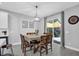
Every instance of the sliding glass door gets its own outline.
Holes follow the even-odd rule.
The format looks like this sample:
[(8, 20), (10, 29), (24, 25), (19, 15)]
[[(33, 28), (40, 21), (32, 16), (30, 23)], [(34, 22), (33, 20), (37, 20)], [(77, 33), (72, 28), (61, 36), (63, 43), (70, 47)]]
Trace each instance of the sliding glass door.
[(53, 22), (54, 29), (53, 27), (54, 33), (54, 38), (53, 36), (54, 42), (59, 43), (61, 42), (61, 34), (60, 36), (61, 32), (61, 21), (59, 19), (54, 19)]
[(60, 36), (61, 32), (61, 21), (57, 19), (53, 19), (55, 20), (51, 20), (47, 22), (47, 32), (51, 32), (53, 35), (53, 39), (55, 43), (60, 43), (61, 41), (61, 34)]

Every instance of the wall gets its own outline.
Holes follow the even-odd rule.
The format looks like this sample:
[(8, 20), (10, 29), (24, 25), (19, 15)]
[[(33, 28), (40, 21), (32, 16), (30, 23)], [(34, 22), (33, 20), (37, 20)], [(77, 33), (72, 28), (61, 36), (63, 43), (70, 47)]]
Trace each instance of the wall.
[(8, 13), (6, 12), (0, 11), (0, 35), (3, 35), (2, 31), (6, 30), (7, 32), (8, 30)]
[(48, 21), (56, 19), (59, 19), (60, 23), (61, 21), (61, 13), (59, 13), (48, 17), (47, 20)]
[(34, 24), (34, 28), (22, 28), (22, 21), (26, 21), (26, 19), (29, 23), (29, 21), (33, 21), (29, 18), (19, 18), (20, 22), (19, 20), (19, 24), (20, 30), (19, 28), (20, 32), (21, 33), (25, 33), (26, 34), (28, 32), (35, 32), (36, 27), (35, 29), (35, 22)]
[(65, 20), (65, 45), (66, 47), (70, 47), (71, 48), (79, 51), (79, 44), (78, 46), (79, 42), (79, 21), (77, 24), (73, 25), (69, 24), (68, 21), (69, 17), (73, 15), (75, 15), (79, 16), (79, 5), (76, 6), (71, 8), (70, 8), (64, 11), (65, 13), (65, 18), (64, 16)]
[[(44, 18), (42, 18), (41, 20), (40, 18), (39, 27), (39, 34), (43, 34), (44, 32)], [(37, 24), (37, 26), (38, 26), (38, 25)]]
[(19, 36), (20, 32), (19, 27), (19, 19), (11, 14), (9, 14), (9, 19), (8, 17), (9, 21), (8, 26), (9, 24), (8, 28), (9, 26), (8, 30), (9, 28), (9, 43), (14, 44), (21, 42), (20, 41), (20, 37)]
[[(2, 31), (7, 31), (7, 36), (8, 34), (8, 13), (6, 12), (0, 11), (0, 36), (4, 36), (4, 32), (3, 34)], [(1, 38), (3, 39), (0, 39), (0, 46), (3, 44), (7, 43), (6, 42), (5, 38)]]

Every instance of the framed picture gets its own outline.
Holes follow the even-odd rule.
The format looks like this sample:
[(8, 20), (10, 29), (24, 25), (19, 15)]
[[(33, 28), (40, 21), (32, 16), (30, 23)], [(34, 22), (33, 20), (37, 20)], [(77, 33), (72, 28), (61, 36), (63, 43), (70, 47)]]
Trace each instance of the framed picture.
[(78, 23), (79, 19), (79, 17), (77, 16), (72, 16), (70, 17), (69, 17), (68, 21), (70, 24), (74, 24)]
[(28, 21), (22, 21), (22, 28), (28, 28)]
[(34, 28), (34, 22), (32, 21), (30, 22), (29, 23), (29, 28)]

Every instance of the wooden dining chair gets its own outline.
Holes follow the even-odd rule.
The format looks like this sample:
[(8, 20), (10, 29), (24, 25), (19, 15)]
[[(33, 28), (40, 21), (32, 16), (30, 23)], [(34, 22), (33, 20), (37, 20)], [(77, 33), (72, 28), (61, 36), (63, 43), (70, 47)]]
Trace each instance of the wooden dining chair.
[(50, 33), (46, 35), (48, 35), (48, 41), (47, 39), (48, 47), (50, 44), (50, 46), (49, 50), (50, 48), (52, 52), (52, 39), (53, 35)]
[(50, 44), (50, 46), (49, 50), (50, 48), (52, 52), (52, 37), (53, 37), (52, 33), (48, 33), (50, 32), (46, 33), (43, 34), (46, 34), (48, 37), (47, 42), (49, 47)]
[(23, 51), (25, 57), (26, 54), (26, 48), (30, 47), (30, 43), (26, 40), (25, 39), (24, 35), (20, 34), (21, 40), (21, 45), (22, 53)]
[[(35, 49), (34, 49), (34, 52), (37, 52), (39, 50), (40, 51), (40, 57), (42, 55), (42, 53), (46, 52), (46, 54), (48, 54), (48, 48), (47, 48), (47, 39), (49, 38), (47, 36), (41, 36), (40, 42), (37, 45), (35, 45)], [(44, 50), (44, 51), (43, 50)], [(43, 52), (42, 52), (43, 51)]]

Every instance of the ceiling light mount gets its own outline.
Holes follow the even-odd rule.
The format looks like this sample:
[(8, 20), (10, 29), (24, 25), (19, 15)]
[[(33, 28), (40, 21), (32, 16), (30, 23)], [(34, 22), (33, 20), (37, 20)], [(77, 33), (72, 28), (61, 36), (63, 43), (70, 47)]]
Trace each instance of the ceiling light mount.
[(35, 6), (36, 10), (35, 21), (39, 21), (39, 17), (36, 15), (38, 14), (37, 11), (38, 6), (37, 5)]
[(35, 7), (38, 8), (37, 4)]

